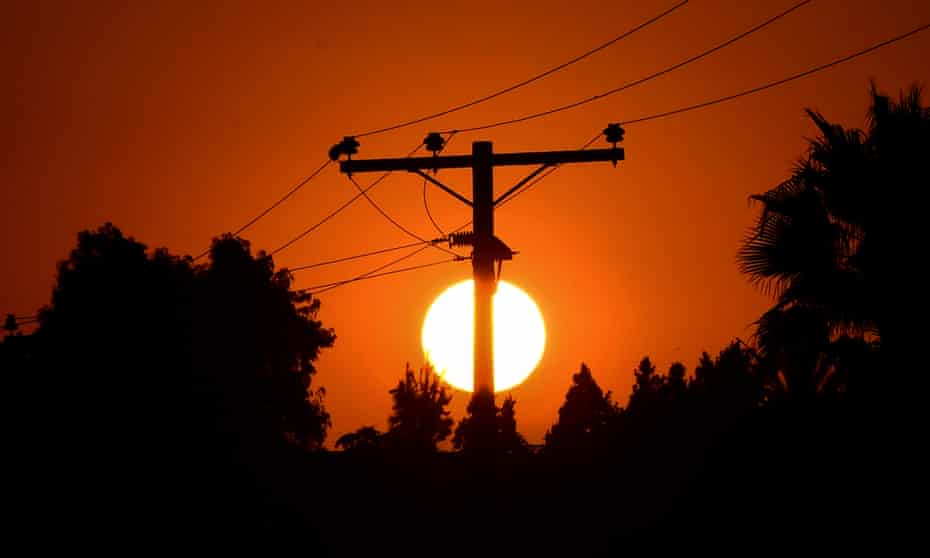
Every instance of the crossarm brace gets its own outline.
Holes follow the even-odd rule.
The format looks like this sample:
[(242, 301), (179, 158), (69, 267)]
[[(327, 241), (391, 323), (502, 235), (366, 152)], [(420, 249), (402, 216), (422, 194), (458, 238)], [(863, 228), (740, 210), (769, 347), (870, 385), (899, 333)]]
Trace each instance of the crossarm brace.
[(434, 178), (425, 173), (419, 169), (410, 169), (409, 171), (417, 174), (440, 188), (457, 199), (470, 207), (473, 207), (473, 203), (469, 200), (454, 190), (446, 186)]
[(509, 197), (524, 185), (552, 165), (544, 164), (522, 179), (515, 185), (500, 196), (493, 202), (494, 207), (498, 205), (504, 200)]

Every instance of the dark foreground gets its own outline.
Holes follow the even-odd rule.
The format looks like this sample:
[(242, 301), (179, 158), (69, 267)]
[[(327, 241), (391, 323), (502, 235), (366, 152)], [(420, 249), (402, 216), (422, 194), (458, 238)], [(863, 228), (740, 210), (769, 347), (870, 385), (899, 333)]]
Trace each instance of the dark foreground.
[(192, 448), (183, 459), (140, 461), (113, 454), (111, 463), (74, 455), (66, 475), (48, 484), (35, 483), (63, 464), (45, 464), (13, 488), (20, 499), (10, 531), (32, 550), (96, 550), (106, 553), (137, 554), (155, 550), (171, 553), (245, 551), (269, 555), (297, 553), (309, 556), (526, 556), (621, 556), (630, 552), (729, 551), (752, 554), (778, 548), (796, 552), (894, 547), (900, 487), (887, 464), (897, 458), (875, 430), (851, 421), (802, 416), (789, 421), (775, 415), (748, 420), (709, 443), (643, 439), (620, 450), (579, 455), (470, 455), (443, 453), (429, 455), (312, 453), (280, 448), (254, 452)]

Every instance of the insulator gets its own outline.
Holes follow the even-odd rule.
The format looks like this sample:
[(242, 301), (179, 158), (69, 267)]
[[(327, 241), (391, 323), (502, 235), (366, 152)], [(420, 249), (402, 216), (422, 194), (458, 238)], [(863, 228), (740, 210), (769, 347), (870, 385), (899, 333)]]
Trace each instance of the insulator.
[(603, 131), (607, 142), (612, 143), (616, 148), (616, 144), (623, 141), (624, 133), (624, 129), (617, 123), (610, 123)]
[(329, 158), (334, 161), (339, 159), (340, 155), (344, 154), (349, 158), (358, 152), (359, 143), (353, 136), (345, 136), (342, 141), (332, 146), (329, 151)]
[(343, 153), (350, 157), (353, 155), (358, 153), (358, 149), (360, 145), (358, 141), (353, 137), (347, 136), (342, 140), (343, 149)]
[(474, 232), (466, 231), (468, 232), (461, 232), (451, 233), (449, 236), (449, 243), (450, 247), (457, 246), (468, 246), (473, 245), (474, 237)]
[(432, 132), (426, 136), (423, 143), (429, 152), (430, 151), (435, 155), (444, 149), (445, 141), (440, 133)]

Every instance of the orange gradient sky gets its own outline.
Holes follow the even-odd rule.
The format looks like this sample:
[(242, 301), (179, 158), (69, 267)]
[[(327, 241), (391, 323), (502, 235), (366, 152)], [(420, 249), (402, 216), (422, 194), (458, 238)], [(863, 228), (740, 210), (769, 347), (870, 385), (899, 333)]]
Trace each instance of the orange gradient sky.
[[(165, 246), (175, 253), (197, 254), (215, 234), (236, 229), (317, 167), (340, 137), (421, 116), (510, 85), (596, 46), (673, 5), (675, 1), (474, 1), (464, 2), (3, 2), (1, 65), (3, 69), (0, 234), (5, 273), (0, 276), (0, 312), (32, 313), (48, 301), (57, 263), (75, 245), (77, 231), (110, 221), (150, 247)], [(783, 180), (815, 131), (802, 110), (809, 106), (846, 125), (864, 126), (870, 79), (892, 94), (914, 82), (930, 84), (930, 31), (836, 68), (760, 94), (703, 110), (626, 128), (626, 162), (577, 165), (564, 168), (496, 213), (497, 234), (520, 254), (502, 272), (535, 299), (546, 319), (547, 348), (538, 370), (514, 391), (520, 428), (533, 443), (542, 440), (581, 361), (588, 362), (600, 384), (624, 404), (640, 357), (649, 354), (663, 371), (676, 359), (693, 368), (701, 351), (715, 352), (735, 337), (750, 337), (752, 323), (770, 302), (738, 273), (734, 260), (741, 238), (757, 213), (746, 198)], [(689, 67), (582, 108), (527, 123), (454, 138), (448, 153), (466, 153), (474, 140), (492, 140), (496, 151), (576, 149), (607, 124), (730, 94), (845, 55), (930, 21), (930, 1), (817, 0), (763, 31)], [(322, 355), (314, 383), (327, 388), (326, 405), (335, 423), (328, 442), (367, 423), (384, 429), (391, 405), (388, 391), (402, 375), (405, 362), (421, 364), (420, 328), (429, 303), (447, 287), (471, 275), (464, 261), (350, 285), (323, 294), (320, 318), (338, 334), (336, 346)], [(794, 1), (695, 0), (662, 21), (563, 72), (486, 104), (428, 123), (361, 140), (360, 158), (395, 157), (409, 152), (431, 130), (465, 127), (540, 110), (598, 93), (661, 69), (722, 41), (793, 5)], [(279, 266), (295, 266), (410, 242), (361, 200), (275, 259)], [(352, 185), (332, 167), (245, 234), (255, 249), (273, 249), (354, 195)], [(390, 214), (423, 236), (435, 236), (422, 208), (420, 179), (395, 174), (370, 193)], [(298, 288), (354, 276), (397, 256), (389, 255), (295, 274)], [(431, 189), (431, 209), (442, 226), (453, 229), (471, 217), (460, 203)], [(442, 171), (441, 179), (470, 195), (468, 171)], [(497, 170), (498, 193), (531, 169)], [(463, 415), (467, 395), (458, 391), (451, 406), (456, 420)], [(407, 264), (423, 263), (446, 257), (430, 249)]]

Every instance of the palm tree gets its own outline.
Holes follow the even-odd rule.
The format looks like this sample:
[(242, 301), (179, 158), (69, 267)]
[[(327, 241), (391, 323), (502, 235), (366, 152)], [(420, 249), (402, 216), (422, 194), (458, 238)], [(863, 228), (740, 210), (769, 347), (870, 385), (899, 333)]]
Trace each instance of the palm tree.
[(776, 303), (757, 323), (757, 339), (763, 356), (789, 352), (794, 358), (790, 368), (810, 369), (816, 358), (841, 334), (876, 336), (885, 355), (898, 351), (904, 323), (896, 317), (914, 295), (907, 283), (912, 272), (907, 265), (915, 259), (916, 198), (920, 189), (930, 184), (930, 110), (921, 104), (921, 90), (915, 85), (896, 102), (879, 93), (873, 83), (867, 130), (851, 129), (830, 122), (818, 112), (806, 110), (822, 135), (809, 141), (807, 155), (798, 162), (790, 178), (769, 191), (750, 198), (762, 204), (762, 213), (738, 253), (739, 268), (755, 283), (775, 296)]

